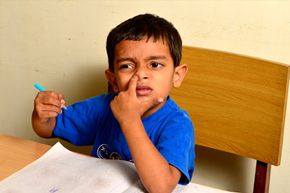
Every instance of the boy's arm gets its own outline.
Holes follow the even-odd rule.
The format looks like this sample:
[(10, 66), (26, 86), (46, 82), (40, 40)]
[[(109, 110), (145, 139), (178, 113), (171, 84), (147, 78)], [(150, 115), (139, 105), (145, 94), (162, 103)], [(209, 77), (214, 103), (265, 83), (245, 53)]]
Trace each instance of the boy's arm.
[[(169, 164), (165, 158), (163, 157), (152, 143), (146, 133), (141, 120), (137, 120), (127, 124), (122, 124), (122, 129), (126, 132), (125, 136), (128, 144), (136, 167), (140, 178), (143, 184), (147, 191), (151, 193), (156, 192), (161, 193), (170, 192), (174, 189), (178, 182), (181, 176), (181, 174), (179, 170)], [(134, 132), (130, 132), (130, 130)]]
[(59, 113), (61, 113), (61, 106), (65, 104), (63, 95), (55, 92), (49, 91), (45, 91), (43, 92), (39, 92), (36, 97), (34, 101), (34, 107), (32, 115), (32, 125), (34, 130), (39, 136), (44, 137), (52, 137), (52, 135), (56, 122), (56, 118)]
[(136, 88), (137, 78), (135, 75), (130, 81), (129, 85), (128, 90), (124, 92), (120, 92), (114, 99), (111, 103), (111, 107), (114, 114), (117, 119), (118, 120), (130, 149), (137, 171), (142, 182), (147, 191), (151, 193), (156, 192), (161, 193), (166, 192), (170, 192), (174, 189), (178, 182), (181, 176), (181, 174), (179, 170), (169, 164), (166, 159), (162, 156), (153, 144), (147, 134), (141, 121), (141, 117), (145, 111), (149, 109), (149, 108), (162, 102), (161, 100), (151, 101), (141, 103), (136, 96)]

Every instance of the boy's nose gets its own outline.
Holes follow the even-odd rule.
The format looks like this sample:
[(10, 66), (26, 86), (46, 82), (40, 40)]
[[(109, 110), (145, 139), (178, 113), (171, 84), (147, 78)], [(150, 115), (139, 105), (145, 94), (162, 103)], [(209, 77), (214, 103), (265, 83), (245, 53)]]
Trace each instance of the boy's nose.
[(146, 70), (147, 69), (145, 69), (141, 67), (139, 67), (136, 72), (136, 74), (139, 80), (146, 79), (148, 79), (148, 74)]

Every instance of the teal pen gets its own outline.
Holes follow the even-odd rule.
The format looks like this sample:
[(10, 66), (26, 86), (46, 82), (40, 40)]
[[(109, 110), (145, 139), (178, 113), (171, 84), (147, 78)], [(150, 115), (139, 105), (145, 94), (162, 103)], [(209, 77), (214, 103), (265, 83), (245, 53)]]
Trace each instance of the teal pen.
[(35, 85), (34, 83), (34, 87), (40, 91), (41, 92), (45, 91), (45, 88), (44, 88), (40, 85), (36, 83)]
[[(34, 87), (40, 91), (41, 92), (45, 91), (45, 88), (40, 85), (36, 83), (35, 85), (34, 83)], [(64, 105), (62, 105), (61, 108), (66, 109), (68, 108)]]

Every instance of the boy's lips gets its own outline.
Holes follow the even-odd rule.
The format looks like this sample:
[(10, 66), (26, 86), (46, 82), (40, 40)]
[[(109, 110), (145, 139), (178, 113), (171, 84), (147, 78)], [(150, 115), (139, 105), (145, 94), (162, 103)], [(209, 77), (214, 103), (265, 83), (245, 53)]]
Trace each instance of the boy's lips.
[(136, 90), (137, 96), (145, 96), (151, 93), (153, 89), (147, 86), (137, 86)]

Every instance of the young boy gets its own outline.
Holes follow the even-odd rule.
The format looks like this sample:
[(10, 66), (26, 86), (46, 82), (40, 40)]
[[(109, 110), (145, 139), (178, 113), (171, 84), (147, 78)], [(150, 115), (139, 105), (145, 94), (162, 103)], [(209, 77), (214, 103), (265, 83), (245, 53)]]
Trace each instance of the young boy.
[(32, 119), (32, 124), (35, 131), (41, 137), (57, 137), (62, 138), (76, 145), (93, 145), (92, 155), (99, 158), (118, 159), (133, 161), (142, 183), (148, 192), (171, 192), (178, 183), (183, 184), (189, 183), (194, 169), (194, 141), (193, 126), (187, 113), (178, 107), (169, 96), (172, 86), (179, 87), (187, 71), (187, 65), (180, 64), (181, 56), (182, 42), (179, 34), (172, 24), (160, 17), (149, 14), (143, 14), (134, 17), (120, 24), (109, 33), (106, 46), (109, 64), (109, 69), (104, 72), (114, 92), (109, 94), (100, 95), (72, 105), (65, 110), (60, 110), (65, 102), (62, 94), (51, 91), (37, 93)]

